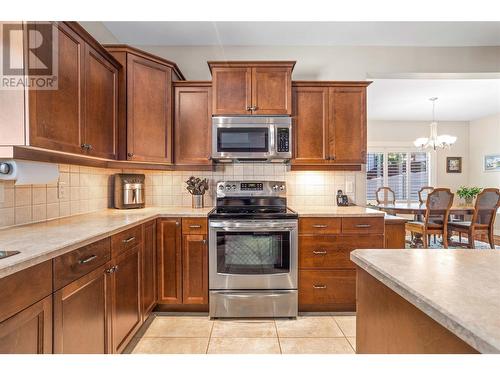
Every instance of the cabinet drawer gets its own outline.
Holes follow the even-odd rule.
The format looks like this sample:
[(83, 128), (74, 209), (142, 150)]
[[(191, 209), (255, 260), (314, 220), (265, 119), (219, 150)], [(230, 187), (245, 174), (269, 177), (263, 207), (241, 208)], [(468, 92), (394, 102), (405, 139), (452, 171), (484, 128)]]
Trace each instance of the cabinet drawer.
[(52, 261), (49, 260), (42, 263), (0, 279), (0, 322), (4, 320), (48, 296), (52, 293)]
[(205, 218), (183, 218), (182, 221), (182, 233), (183, 235), (190, 234), (207, 234), (207, 219)]
[(384, 244), (384, 235), (355, 235), (346, 236), (340, 235), (338, 236), (299, 236), (299, 267), (304, 268), (311, 268), (324, 269), (328, 268), (345, 269), (355, 269), (355, 265), (350, 259), (350, 252), (355, 249), (372, 248), (383, 248)]
[(142, 243), (142, 226), (137, 226), (127, 230), (114, 235), (111, 237), (112, 255), (113, 258), (118, 255), (124, 251), (132, 248), (137, 245)]
[(300, 218), (299, 221), (299, 234), (335, 234), (340, 233), (341, 229), (341, 218)]
[(65, 286), (84, 275), (92, 271), (110, 260), (111, 256), (111, 241), (109, 237), (78, 249), (71, 252), (55, 258), (53, 262), (54, 278), (54, 289), (57, 290)]
[(354, 311), (356, 306), (356, 270), (334, 270), (330, 271), (322, 270), (299, 270), (299, 311)]
[(351, 218), (342, 218), (342, 233), (359, 233), (380, 234), (384, 233), (384, 217), (353, 217)]

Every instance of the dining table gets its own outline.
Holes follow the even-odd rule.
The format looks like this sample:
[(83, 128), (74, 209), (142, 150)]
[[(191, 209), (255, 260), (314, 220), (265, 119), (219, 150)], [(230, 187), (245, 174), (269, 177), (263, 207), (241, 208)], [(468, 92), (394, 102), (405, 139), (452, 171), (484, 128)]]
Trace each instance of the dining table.
[[(399, 202), (392, 204), (382, 203), (380, 204), (370, 205), (370, 207), (380, 210), (393, 215), (401, 214), (414, 215), (416, 219), (423, 218), (426, 212), (426, 203), (413, 202), (409, 203)], [(474, 206), (463, 204), (453, 204), (450, 210), (450, 215), (461, 216), (474, 214)], [(423, 247), (422, 234), (415, 233), (410, 244), (411, 247)]]

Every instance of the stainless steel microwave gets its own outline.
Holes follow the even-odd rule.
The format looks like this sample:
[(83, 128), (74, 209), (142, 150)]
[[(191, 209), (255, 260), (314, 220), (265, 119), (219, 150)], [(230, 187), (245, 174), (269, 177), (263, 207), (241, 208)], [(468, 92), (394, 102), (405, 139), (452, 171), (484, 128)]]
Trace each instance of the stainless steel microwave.
[(290, 117), (251, 116), (231, 117), (222, 117), (218, 116), (212, 118), (212, 159), (216, 161), (260, 161), (283, 162), (288, 161), (292, 156), (292, 126)]

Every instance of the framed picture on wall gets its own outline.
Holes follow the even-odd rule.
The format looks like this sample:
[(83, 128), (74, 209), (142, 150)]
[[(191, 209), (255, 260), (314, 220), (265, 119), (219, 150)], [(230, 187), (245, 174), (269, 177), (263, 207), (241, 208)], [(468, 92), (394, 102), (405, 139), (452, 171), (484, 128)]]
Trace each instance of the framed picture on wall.
[(447, 157), (446, 160), (446, 172), (449, 173), (462, 173), (462, 157)]
[(494, 154), (492, 155), (485, 155), (484, 158), (484, 170), (487, 171), (500, 171), (500, 154)]

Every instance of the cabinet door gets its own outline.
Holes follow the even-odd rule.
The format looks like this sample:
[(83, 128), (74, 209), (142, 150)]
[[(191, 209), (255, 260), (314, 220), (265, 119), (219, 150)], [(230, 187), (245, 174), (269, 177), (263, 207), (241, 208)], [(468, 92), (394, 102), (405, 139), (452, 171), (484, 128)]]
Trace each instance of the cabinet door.
[(171, 82), (171, 68), (138, 56), (128, 53), (127, 58), (127, 160), (171, 163), (172, 155), (172, 143)]
[(291, 68), (277, 67), (256, 67), (252, 69), (252, 103), (255, 108), (252, 113), (256, 115), (290, 115), (292, 112), (292, 99), (291, 76)]
[(326, 158), (328, 130), (328, 87), (294, 87), (293, 92), (293, 115), (294, 125), (293, 129), (294, 147), (294, 158), (291, 163), (298, 164), (321, 164), (326, 162)]
[(140, 263), (140, 254), (141, 246), (138, 245), (133, 248), (128, 250), (120, 255), (112, 262), (116, 268), (111, 275), (111, 308), (112, 330), (112, 343), (113, 353), (118, 353), (122, 352), (142, 322), (141, 318), (140, 283), (139, 277)]
[(245, 114), (250, 115), (251, 97), (251, 85), (252, 69), (248, 67), (220, 67), (212, 69), (213, 86), (212, 111), (212, 115), (240, 115)]
[(207, 239), (206, 235), (183, 235), (183, 261), (183, 304), (208, 304), (208, 258)]
[(52, 353), (52, 296), (49, 296), (34, 304), (0, 323), (0, 354), (48, 354)]
[(156, 222), (152, 221), (144, 225), (144, 236), (143, 234), (144, 242), (142, 252), (142, 275), (141, 279), (142, 295), (142, 309), (143, 321), (147, 319), (148, 316), (156, 304), (156, 226)]
[(175, 151), (175, 164), (196, 165), (211, 164), (210, 156), (211, 154), (211, 87), (188, 87), (180, 86), (175, 88), (175, 113), (174, 117)]
[(107, 328), (108, 301), (109, 301), (107, 280), (104, 266), (99, 268), (57, 291), (54, 295), (54, 353), (59, 354), (103, 354), (109, 352), (107, 345)]
[(336, 163), (365, 163), (366, 153), (366, 87), (332, 87), (329, 92), (329, 112), (328, 149), (329, 157)]
[(171, 219), (160, 219), (157, 224), (158, 227), (157, 232), (158, 282), (158, 303), (163, 304), (182, 304), (182, 252), (181, 243), (182, 239), (181, 228), (181, 218), (173, 218)]
[(112, 159), (116, 159), (117, 151), (117, 141), (116, 137), (117, 133), (117, 88), (118, 70), (100, 54), (87, 44), (85, 54), (85, 78), (84, 107), (85, 119), (83, 143), (89, 145), (88, 155)]
[[(82, 106), (83, 87), (82, 80), (84, 61), (84, 41), (64, 23), (56, 23), (58, 38), (58, 75), (57, 83), (59, 87), (55, 90), (39, 90), (33, 89), (29, 91), (30, 145), (57, 151), (76, 153), (84, 152), (81, 147), (83, 134), (82, 129), (84, 120)], [(37, 41), (29, 41), (36, 45)], [(35, 22), (32, 27), (37, 27)], [(31, 36), (37, 33), (30, 33)]]

